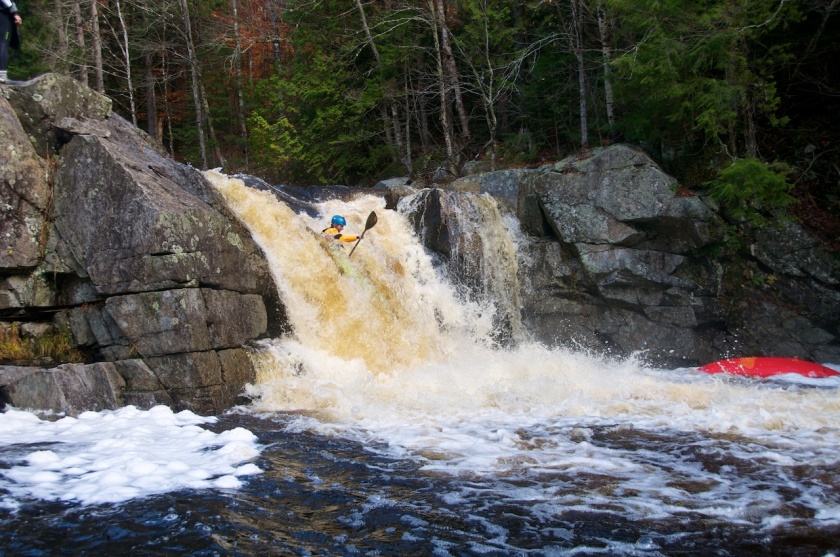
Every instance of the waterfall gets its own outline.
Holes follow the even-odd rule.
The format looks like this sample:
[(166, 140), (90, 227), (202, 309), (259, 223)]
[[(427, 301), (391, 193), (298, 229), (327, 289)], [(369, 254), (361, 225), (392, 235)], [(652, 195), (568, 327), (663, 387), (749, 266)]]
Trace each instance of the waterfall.
[[(374, 377), (387, 376), (403, 370), (446, 361), (466, 345), (494, 346), (494, 316), (496, 311), (489, 299), (503, 288), (500, 283), (487, 283), (487, 295), (480, 299), (464, 300), (463, 292), (449, 284), (415, 234), (408, 219), (401, 213), (384, 209), (383, 199), (365, 195), (353, 201), (331, 200), (318, 205), (320, 215), (298, 214), (268, 191), (260, 191), (246, 186), (242, 180), (210, 171), (207, 176), (236, 215), (247, 225), (270, 265), (291, 326), (292, 334), (272, 344), (272, 364), (264, 366), (260, 384), (281, 382), (303, 374), (354, 369)], [(320, 231), (327, 226), (331, 214), (343, 214), (347, 219), (346, 234), (360, 234), (370, 211), (377, 211), (378, 223), (367, 234), (350, 259), (350, 247), (341, 248), (323, 238)], [(490, 213), (489, 204), (478, 203), (479, 210)], [(480, 270), (489, 277), (506, 274)]]
[[(240, 180), (207, 173), (234, 213), (245, 223), (268, 259), (292, 330), (281, 338), (264, 342), (255, 355), (257, 381), (248, 389), (256, 410), (296, 412), (319, 419), (302, 426), (328, 432), (351, 429), (362, 438), (374, 434), (408, 450), (440, 452), (441, 442), (462, 448), (442, 451), (453, 454), (488, 443), (499, 424), (591, 422), (632, 423), (635, 427), (744, 432), (761, 436), (779, 430), (819, 430), (837, 423), (836, 393), (831, 389), (788, 390), (754, 382), (713, 377), (690, 370), (647, 370), (631, 359), (616, 361), (578, 351), (554, 349), (527, 341), (501, 346), (497, 341), (499, 310), (516, 315), (516, 278), (509, 262), (514, 255), (502, 223), (488, 227), (498, 213), (482, 196), (463, 197), (430, 192), (405, 200), (399, 211), (385, 210), (382, 198), (364, 195), (349, 201), (336, 199), (313, 205), (317, 211), (298, 214), (268, 192), (248, 188)], [(370, 211), (376, 211), (379, 219), (350, 258), (347, 249), (336, 249), (319, 234), (334, 213), (347, 217), (347, 234), (360, 234)], [(461, 254), (480, 252), (489, 267), (474, 270)], [(427, 204), (436, 196), (443, 200), (438, 218)], [(549, 458), (544, 448), (531, 447), (528, 458)], [(464, 296), (464, 276), (480, 277), (469, 286), (472, 295)], [(457, 274), (461, 283), (455, 284), (446, 278)], [(504, 467), (507, 460), (500, 455), (497, 464)]]
[(415, 229), (425, 245), (430, 246), (443, 260), (442, 265), (450, 281), (458, 286), (463, 298), (474, 300), (494, 310), (495, 338), (502, 341), (523, 341), (526, 336), (522, 325), (520, 291), (517, 275), (516, 248), (496, 202), (491, 196), (434, 189), (425, 190), (401, 200), (398, 209), (414, 223)]

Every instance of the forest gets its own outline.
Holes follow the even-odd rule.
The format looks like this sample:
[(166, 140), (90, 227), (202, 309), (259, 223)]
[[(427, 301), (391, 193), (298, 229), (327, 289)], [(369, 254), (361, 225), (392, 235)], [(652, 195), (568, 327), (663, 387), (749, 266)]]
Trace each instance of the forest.
[(643, 148), (690, 192), (708, 192), (735, 216), (761, 224), (782, 210), (837, 248), (840, 227), (840, 0), (20, 0), (22, 48), (11, 60), (9, 78), (24, 81), (46, 72), (66, 73), (113, 99), (115, 111), (156, 138), (176, 159), (200, 168), (223, 167), (226, 173), (248, 172), (279, 184), (341, 184), (364, 187), (388, 177), (405, 176), (422, 181), (442, 172), (457, 177), (466, 161), (481, 161), (494, 168), (539, 166), (619, 141)]

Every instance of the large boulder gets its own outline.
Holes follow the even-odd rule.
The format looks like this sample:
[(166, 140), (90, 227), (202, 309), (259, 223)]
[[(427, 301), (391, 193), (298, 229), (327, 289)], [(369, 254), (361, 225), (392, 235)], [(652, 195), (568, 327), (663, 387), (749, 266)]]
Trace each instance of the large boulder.
[[(4, 87), (0, 103), (0, 138), (7, 147), (0, 160), (0, 184), (9, 202), (0, 214), (0, 229), (9, 240), (0, 259), (0, 308), (16, 312), (4, 314), (22, 323), (55, 314), (55, 325), (70, 328), (75, 344), (91, 358), (104, 363), (0, 375), (6, 403), (69, 413), (126, 404), (162, 404), (205, 412), (218, 412), (235, 403), (245, 384), (253, 381), (255, 372), (244, 345), (286, 325), (283, 308), (263, 254), (202, 173), (167, 157), (160, 145), (111, 111), (111, 101), (67, 77), (50, 74), (18, 86)], [(99, 395), (75, 402), (71, 390)], [(46, 224), (47, 211), (52, 211), (53, 224)], [(46, 157), (51, 159), (53, 167), (48, 175)]]
[(622, 145), (596, 151), (593, 157), (565, 164), (535, 178), (533, 187), (558, 238), (564, 243), (609, 244), (663, 252), (684, 253), (707, 245), (721, 236), (720, 220), (697, 196), (679, 195), (677, 181), (664, 172), (644, 153)]
[(705, 311), (715, 294), (715, 274), (705, 261), (692, 255), (722, 237), (720, 219), (699, 198), (680, 194), (677, 182), (642, 152), (623, 145), (596, 150), (589, 158), (572, 158), (532, 174), (520, 189), (518, 208), (530, 210), (530, 222), (545, 222), (559, 244), (549, 259), (538, 255), (549, 247), (543, 244), (525, 246), (522, 256), (524, 275), (535, 273), (548, 277), (529, 280), (530, 288), (523, 293), (523, 320), (539, 340), (594, 349), (618, 356), (643, 352), (650, 362), (669, 365), (688, 365), (702, 362), (714, 356), (715, 330), (721, 326), (723, 316)]
[(751, 253), (769, 272), (767, 280), (772, 280), (774, 286), (786, 297), (807, 308), (809, 312), (826, 321), (836, 320), (840, 313), (840, 255), (830, 252), (811, 237), (796, 223), (785, 221), (773, 226), (767, 226), (756, 231), (754, 242), (750, 246)]
[[(714, 208), (685, 190), (642, 151), (625, 145), (615, 145), (538, 168), (501, 170), (459, 178), (446, 186), (452, 196), (493, 195), (501, 208), (517, 216), (527, 241), (518, 241), (518, 268), (522, 322), (532, 337), (545, 343), (593, 350), (621, 357), (636, 353), (656, 365), (691, 366), (732, 355), (783, 355), (831, 362), (840, 358), (838, 317), (840, 313), (839, 259), (792, 222), (752, 231), (724, 221)], [(430, 249), (446, 256), (451, 245), (464, 244), (438, 216), (440, 203), (429, 203), (414, 220), (426, 222), (425, 242)], [(481, 250), (462, 250), (459, 257), (469, 259), (473, 268), (480, 268)], [(505, 233), (487, 221), (477, 226), (490, 236)], [(731, 249), (747, 238), (748, 251)]]
[(249, 340), (263, 336), (267, 329), (267, 317), (264, 304), (259, 296), (221, 290), (186, 288), (108, 297), (104, 310), (123, 336), (126, 350), (133, 350), (143, 358), (239, 347)]
[[(183, 187), (180, 173), (172, 169), (176, 164), (147, 147), (120, 120), (108, 121), (113, 133), (107, 138), (84, 135), (73, 138), (63, 150), (55, 196), (55, 224), (58, 231), (99, 292), (108, 295), (183, 287), (191, 283), (251, 293), (263, 292), (267, 281), (267, 270), (255, 245), (247, 240), (248, 234), (229, 217)], [(203, 177), (199, 172), (190, 169), (192, 183), (203, 182)], [(205, 183), (202, 194), (211, 198), (215, 191)]]
[(122, 406), (122, 392), (126, 381), (117, 371), (114, 365), (109, 363), (86, 364), (65, 364), (52, 369), (45, 370), (31, 367), (0, 366), (0, 397), (4, 403), (11, 403), (20, 408), (46, 410), (72, 415), (91, 410), (115, 409)]
[[(478, 194), (494, 196), (501, 208), (515, 215), (531, 241), (520, 242), (518, 256), (521, 320), (532, 337), (545, 343), (600, 351), (619, 356), (643, 351), (651, 362), (673, 365), (700, 363), (716, 355), (716, 338), (725, 318), (713, 310), (719, 270), (694, 254), (722, 238), (721, 220), (699, 197), (682, 194), (675, 180), (642, 152), (624, 145), (595, 150), (590, 157), (573, 157), (557, 163), (532, 169), (510, 169), (463, 177), (447, 185), (452, 195), (466, 196)], [(425, 238), (430, 249), (441, 252), (440, 244), (452, 243), (447, 234), (435, 233)], [(421, 216), (434, 225), (436, 209)], [(504, 230), (485, 231), (486, 237), (504, 234)], [(466, 257), (485, 257), (476, 250)], [(481, 227), (493, 226), (486, 221)]]

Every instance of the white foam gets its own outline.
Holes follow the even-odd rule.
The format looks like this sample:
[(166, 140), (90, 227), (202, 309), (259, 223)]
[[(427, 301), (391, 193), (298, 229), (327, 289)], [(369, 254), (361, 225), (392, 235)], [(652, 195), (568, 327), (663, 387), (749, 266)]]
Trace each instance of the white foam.
[[(262, 472), (252, 461), (261, 453), (255, 434), (240, 427), (217, 434), (199, 426), (217, 421), (215, 417), (201, 417), (189, 411), (175, 412), (161, 405), (144, 412), (130, 405), (115, 411), (85, 412), (75, 418), (67, 417), (54, 421), (44, 421), (31, 413), (12, 409), (0, 415), (0, 447), (7, 451), (14, 447), (24, 451), (11, 468), (0, 470), (0, 487), (9, 491), (9, 495), (3, 497), (3, 506), (13, 507), (17, 500), (26, 497), (54, 500), (76, 501), (83, 504), (114, 503), (184, 488), (199, 489), (235, 489), (242, 486), (241, 477)], [(37, 449), (26, 453), (26, 446), (37, 445)]]
[[(305, 411), (291, 420), (288, 429), (352, 438), (393, 457), (418, 459), (422, 471), (491, 480), (495, 498), (533, 501), (536, 514), (545, 513), (547, 520), (561, 508), (584, 511), (607, 507), (648, 518), (699, 515), (771, 527), (790, 521), (789, 504), (818, 511), (834, 497), (835, 483), (796, 479), (796, 467), (832, 471), (840, 461), (840, 403), (831, 381), (803, 384), (782, 383), (738, 377), (711, 376), (691, 370), (657, 370), (644, 368), (631, 361), (615, 362), (533, 345), (503, 352), (482, 346), (466, 346), (447, 360), (388, 373), (374, 373), (362, 361), (344, 361), (294, 343), (277, 341), (263, 345), (262, 382), (251, 389), (260, 411)], [(795, 501), (786, 501), (767, 487), (768, 478), (784, 478), (800, 492)], [(449, 502), (472, 498), (474, 493), (455, 482), (451, 492), (441, 496)], [(292, 352), (298, 364), (290, 373), (285, 361)], [(820, 521), (834, 521), (831, 511), (819, 514)], [(666, 440), (646, 449), (647, 438)], [(598, 489), (585, 489), (590, 481)]]

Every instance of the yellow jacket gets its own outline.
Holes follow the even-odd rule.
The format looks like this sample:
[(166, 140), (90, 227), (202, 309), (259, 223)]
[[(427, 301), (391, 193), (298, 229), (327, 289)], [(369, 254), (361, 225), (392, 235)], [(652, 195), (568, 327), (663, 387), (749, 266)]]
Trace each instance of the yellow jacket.
[(358, 236), (353, 235), (349, 235), (343, 234), (334, 227), (329, 227), (321, 232), (331, 240), (336, 240), (340, 242), (354, 242), (358, 240)]

